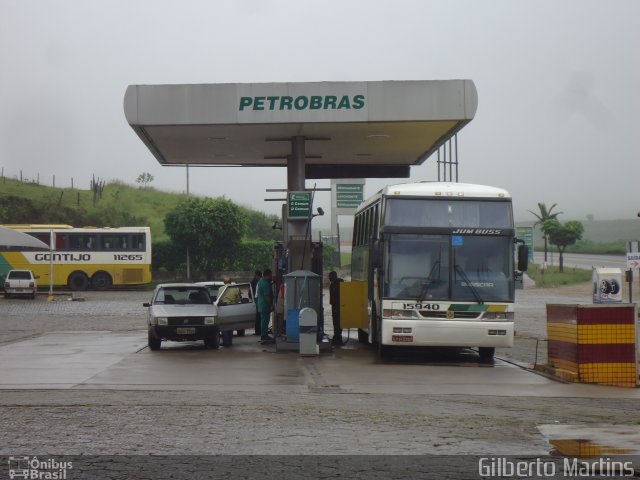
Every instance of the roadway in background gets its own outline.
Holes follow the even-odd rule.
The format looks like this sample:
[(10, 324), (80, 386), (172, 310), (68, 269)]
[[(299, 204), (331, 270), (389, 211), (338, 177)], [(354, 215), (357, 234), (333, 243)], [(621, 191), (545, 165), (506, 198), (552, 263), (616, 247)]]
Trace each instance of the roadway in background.
[[(570, 253), (564, 253), (564, 268), (572, 267), (584, 269), (599, 268), (605, 267), (608, 268), (616, 268), (627, 269), (627, 263), (625, 255), (598, 255)], [(548, 265), (559, 265), (559, 255), (556, 250), (555, 252), (548, 251)], [(544, 262), (544, 252), (534, 252), (534, 263), (539, 264)]]

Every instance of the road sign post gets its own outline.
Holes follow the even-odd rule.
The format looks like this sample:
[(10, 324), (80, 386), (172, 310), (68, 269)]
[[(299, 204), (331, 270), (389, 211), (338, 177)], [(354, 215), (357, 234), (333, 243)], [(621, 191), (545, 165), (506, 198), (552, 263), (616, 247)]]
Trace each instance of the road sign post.
[(291, 220), (305, 220), (309, 218), (311, 214), (311, 192), (301, 191), (288, 192), (288, 218)]
[(336, 184), (336, 207), (339, 209), (356, 209), (364, 199), (364, 184)]

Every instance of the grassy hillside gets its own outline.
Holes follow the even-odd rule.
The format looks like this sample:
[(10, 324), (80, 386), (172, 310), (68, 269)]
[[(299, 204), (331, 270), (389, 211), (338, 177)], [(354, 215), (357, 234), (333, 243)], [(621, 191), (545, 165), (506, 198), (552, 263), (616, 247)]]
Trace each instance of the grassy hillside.
[(107, 183), (94, 204), (92, 191), (74, 188), (56, 188), (4, 178), (0, 180), (0, 223), (67, 223), (76, 226), (104, 226), (149, 225), (157, 240), (165, 236), (163, 223), (166, 213), (172, 210), (185, 196), (181, 194), (163, 192), (149, 187), (136, 187), (117, 182)]
[[(133, 186), (114, 181), (105, 185), (101, 198), (97, 198), (94, 206), (92, 190), (87, 189), (55, 188), (2, 177), (0, 181), (0, 223), (67, 223), (76, 226), (114, 226), (146, 225), (150, 226), (156, 240), (165, 238), (164, 225), (164, 216), (185, 198), (184, 194), (163, 192), (151, 187)], [(595, 244), (615, 244), (624, 251), (627, 242), (631, 240), (640, 240), (640, 219), (635, 218), (626, 220), (582, 220), (585, 231), (583, 237), (583, 242)], [(258, 218), (249, 223), (258, 224), (265, 222), (271, 225), (274, 221), (261, 213)], [(536, 247), (542, 247), (541, 234), (536, 230), (534, 237)], [(345, 236), (350, 229), (349, 224), (340, 229)], [(533, 222), (516, 222), (520, 226), (531, 226)], [(595, 253), (605, 245), (595, 245)], [(250, 215), (258, 212), (248, 211)]]

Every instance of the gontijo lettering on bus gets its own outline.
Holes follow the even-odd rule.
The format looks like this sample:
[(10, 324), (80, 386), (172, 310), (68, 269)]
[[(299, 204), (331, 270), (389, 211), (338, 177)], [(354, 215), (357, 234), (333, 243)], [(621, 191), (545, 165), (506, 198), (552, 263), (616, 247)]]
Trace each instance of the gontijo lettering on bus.
[(239, 111), (252, 110), (257, 111), (314, 110), (358, 110), (363, 109), (366, 103), (365, 95), (359, 94), (354, 96), (344, 95), (340, 96), (332, 95), (311, 95), (313, 96), (300, 95), (296, 97), (288, 96), (241, 96), (239, 102)]

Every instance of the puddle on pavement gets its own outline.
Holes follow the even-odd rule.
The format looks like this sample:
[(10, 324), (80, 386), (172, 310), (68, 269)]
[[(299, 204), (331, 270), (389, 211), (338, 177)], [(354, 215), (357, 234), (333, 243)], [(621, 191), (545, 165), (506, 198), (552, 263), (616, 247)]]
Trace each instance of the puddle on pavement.
[(566, 456), (587, 458), (608, 455), (640, 455), (640, 426), (620, 425), (570, 425), (548, 424), (537, 426), (538, 430), (545, 436), (551, 447), (550, 455), (556, 454)]

